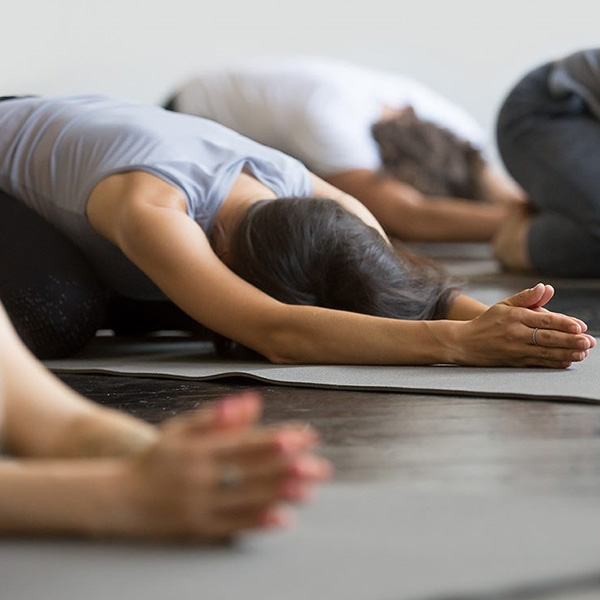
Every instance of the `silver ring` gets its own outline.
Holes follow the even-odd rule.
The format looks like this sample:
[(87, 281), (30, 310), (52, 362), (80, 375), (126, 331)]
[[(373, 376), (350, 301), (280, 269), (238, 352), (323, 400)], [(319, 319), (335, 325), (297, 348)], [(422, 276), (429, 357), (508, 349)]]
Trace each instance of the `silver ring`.
[(540, 328), (535, 328), (532, 333), (532, 339), (533, 345), (537, 346), (541, 346), (540, 345), (537, 340), (537, 332), (538, 332)]
[(223, 489), (232, 490), (240, 487), (243, 483), (244, 478), (241, 469), (234, 465), (226, 465), (222, 470), (219, 476), (219, 486)]

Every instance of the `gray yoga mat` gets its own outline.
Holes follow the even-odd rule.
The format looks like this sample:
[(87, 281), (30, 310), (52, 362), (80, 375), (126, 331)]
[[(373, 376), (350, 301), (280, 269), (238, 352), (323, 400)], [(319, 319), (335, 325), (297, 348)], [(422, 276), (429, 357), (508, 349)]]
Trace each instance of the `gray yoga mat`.
[(0, 541), (0, 597), (12, 600), (62, 600), (66, 599), (113, 600), (238, 600), (475, 600), (575, 599), (577, 590), (600, 596), (600, 502), (596, 500), (534, 497), (408, 494), (401, 486), (388, 484), (348, 485), (334, 484), (324, 491), (318, 503), (302, 511), (300, 526), (292, 531), (249, 538), (231, 548), (208, 548), (41, 540)]
[(100, 337), (87, 354), (75, 359), (46, 362), (47, 366), (58, 373), (103, 373), (121, 375), (183, 379), (208, 380), (230, 377), (247, 377), (273, 384), (325, 388), (450, 395), (600, 402), (600, 350), (593, 351), (587, 360), (566, 370), (558, 370), (535, 368), (475, 368), (451, 366), (402, 367), (384, 366), (284, 366), (261, 362), (224, 361), (213, 356), (210, 344), (186, 342), (119, 345), (109, 338), (103, 341)]

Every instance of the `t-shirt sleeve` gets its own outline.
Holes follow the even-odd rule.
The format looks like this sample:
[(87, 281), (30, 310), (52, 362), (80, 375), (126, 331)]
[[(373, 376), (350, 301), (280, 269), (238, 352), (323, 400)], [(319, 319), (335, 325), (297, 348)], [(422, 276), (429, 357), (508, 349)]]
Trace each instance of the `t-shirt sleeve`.
[(309, 170), (298, 160), (276, 150), (268, 149), (268, 155), (259, 159), (251, 157), (246, 161), (253, 175), (279, 197), (311, 197), (314, 192), (313, 182)]

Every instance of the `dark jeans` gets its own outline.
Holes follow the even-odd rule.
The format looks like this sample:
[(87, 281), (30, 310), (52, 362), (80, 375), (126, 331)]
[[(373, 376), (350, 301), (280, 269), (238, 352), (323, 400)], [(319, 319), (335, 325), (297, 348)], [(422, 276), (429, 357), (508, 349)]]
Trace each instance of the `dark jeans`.
[(195, 333), (204, 333), (204, 329), (170, 302), (164, 301), (152, 302), (127, 299), (112, 293), (99, 279), (86, 259), (75, 245), (59, 231), (27, 206), (0, 191), (0, 297), (16, 329), (28, 347), (40, 358), (58, 358), (76, 353), (92, 339), (99, 328), (110, 328), (123, 335), (137, 335), (164, 329), (189, 331)]
[(536, 270), (552, 275), (571, 277), (600, 277), (600, 122), (591, 114), (582, 98), (575, 94), (558, 99), (549, 93), (547, 81), (552, 65), (545, 65), (534, 70), (518, 83), (506, 99), (500, 113), (497, 125), (498, 144), (504, 163), (517, 182), (525, 189), (538, 213), (534, 218), (528, 241), (529, 254)]

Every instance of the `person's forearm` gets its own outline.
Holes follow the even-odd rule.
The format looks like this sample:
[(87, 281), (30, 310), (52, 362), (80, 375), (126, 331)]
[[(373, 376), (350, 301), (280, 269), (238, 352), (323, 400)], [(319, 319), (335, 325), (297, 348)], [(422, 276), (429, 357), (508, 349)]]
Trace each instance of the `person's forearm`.
[(122, 512), (124, 503), (120, 501), (121, 488), (120, 467), (119, 461), (15, 461), (0, 461), (0, 535), (29, 534), (106, 535), (114, 531), (123, 518)]
[(454, 332), (456, 323), (452, 321), (417, 321), (375, 318), (365, 315), (340, 311), (333, 311), (307, 306), (287, 306), (281, 322), (274, 330), (270, 339), (271, 352), (268, 356), (273, 362), (282, 363), (349, 364), (431, 364), (454, 361)]
[(447, 197), (427, 197), (410, 185), (379, 173), (367, 171), (350, 171), (330, 178), (331, 182), (357, 198), (367, 206), (384, 227), (389, 234), (406, 241), (459, 242), (489, 241), (500, 227), (507, 215), (509, 207), (498, 204), (485, 204)]
[(508, 207), (498, 204), (481, 204), (458, 199), (435, 197), (427, 197), (422, 202), (406, 208), (405, 215), (398, 214), (398, 225), (395, 234), (402, 239), (408, 241), (455, 242), (483, 242), (491, 240), (500, 228), (508, 215)]
[(73, 420), (69, 425), (65, 427), (50, 454), (51, 457), (74, 458), (93, 458), (127, 456), (140, 452), (153, 443), (157, 437), (157, 428), (138, 419), (117, 411), (102, 408)]
[[(8, 450), (15, 455), (45, 458), (92, 458), (125, 456), (137, 453), (155, 441), (158, 432), (154, 426), (119, 411), (94, 405), (61, 384), (49, 373), (36, 369), (39, 379), (27, 381), (25, 376), (16, 377), (8, 389), (11, 399), (7, 412), (7, 428), (5, 434), (5, 443)], [(44, 421), (44, 413), (54, 408), (63, 413), (60, 418)], [(17, 406), (19, 398), (23, 400), (22, 406)], [(40, 399), (39, 404), (30, 400)]]
[(51, 457), (94, 457), (130, 454), (137, 452), (154, 441), (156, 434), (154, 427), (123, 413), (95, 405), (74, 392), (57, 379), (39, 363), (35, 359), (18, 338), (4, 313), (0, 309), (0, 364), (3, 373), (5, 398), (5, 422), (4, 443), (11, 453), (24, 456)]
[(527, 196), (524, 191), (514, 182), (488, 165), (486, 165), (482, 171), (479, 182), (480, 192), (479, 196), (482, 201), (509, 204), (523, 204), (527, 202)]

